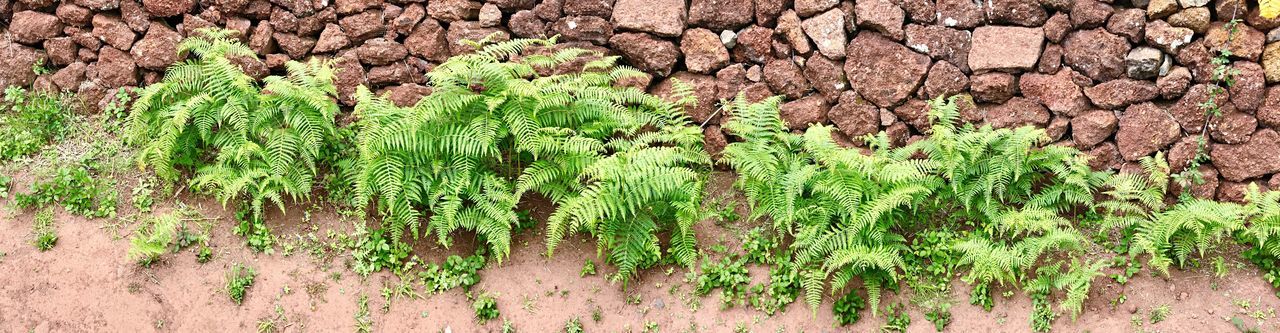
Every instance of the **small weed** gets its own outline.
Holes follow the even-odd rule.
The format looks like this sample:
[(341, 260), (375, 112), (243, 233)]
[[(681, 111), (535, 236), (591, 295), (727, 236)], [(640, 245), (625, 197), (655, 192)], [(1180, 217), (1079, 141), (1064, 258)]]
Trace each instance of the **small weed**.
[(51, 249), (55, 246), (58, 239), (57, 231), (54, 222), (52, 208), (46, 208), (39, 211), (34, 218), (33, 227), (33, 243), (35, 247), (41, 251), (46, 251)]
[(372, 332), (372, 324), (373, 322), (370, 313), (368, 302), (368, 295), (361, 294), (358, 299), (357, 310), (354, 315), (355, 325), (355, 332), (366, 333)]
[(247, 267), (240, 264), (235, 264), (226, 276), (226, 291), (233, 302), (238, 305), (242, 304), (248, 289), (253, 285), (256, 274), (255, 270), (251, 267)]
[(564, 332), (567, 333), (583, 333), (584, 330), (579, 318), (575, 317), (567, 321), (565, 325)]
[(30, 193), (20, 193), (15, 196), (15, 202), (19, 208), (28, 208), (41, 207), (53, 204), (60, 204), (70, 213), (91, 218), (114, 217), (116, 213), (116, 192), (113, 188), (111, 182), (95, 178), (91, 166), (86, 163), (81, 165), (60, 167), (55, 170), (53, 175), (43, 178), (32, 185)]
[(838, 324), (842, 326), (856, 323), (860, 318), (859, 312), (866, 307), (866, 303), (864, 299), (855, 292), (852, 291), (847, 293), (835, 302), (833, 309), (834, 316)]
[(1150, 310), (1149, 319), (1152, 324), (1158, 323), (1168, 318), (1171, 313), (1171, 309), (1169, 305), (1164, 304)]
[(500, 315), (495, 298), (487, 293), (485, 293), (475, 299), (473, 303), (473, 309), (475, 312), (476, 317), (478, 321), (483, 322), (496, 318)]
[(593, 276), (597, 274), (596, 269), (594, 262), (589, 259), (585, 261), (580, 273), (580, 277), (584, 277), (589, 275)]

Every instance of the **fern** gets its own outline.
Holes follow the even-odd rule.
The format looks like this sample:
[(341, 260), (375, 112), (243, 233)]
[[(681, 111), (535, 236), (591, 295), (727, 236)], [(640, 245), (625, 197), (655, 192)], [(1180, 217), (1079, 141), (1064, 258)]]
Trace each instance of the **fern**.
[[(560, 206), (547, 232), (549, 253), (568, 232), (586, 230), (600, 238), (600, 251), (609, 253), (610, 261), (619, 264), (622, 277), (653, 263), (661, 255), (655, 233), (672, 226), (672, 253), (684, 264), (693, 264), (691, 227), (701, 195), (701, 174), (689, 168), (710, 163), (701, 150), (701, 131), (687, 127), (681, 104), (669, 102), (635, 89), (614, 87), (616, 80), (643, 75), (634, 69), (614, 65), (617, 59), (581, 49), (553, 47), (554, 40), (520, 39), (482, 46), (478, 52), (453, 57), (428, 73), (434, 92), (411, 107), (398, 107), (364, 87), (357, 90), (356, 99), (358, 161), (354, 169), (356, 203), (373, 207), (384, 216), (384, 227), (394, 236), (432, 234), (447, 247), (454, 232), (467, 229), (479, 235), (499, 261), (509, 254), (512, 228), (518, 222), (514, 206), (529, 192), (537, 193)], [(583, 72), (545, 76), (538, 74), (582, 59), (588, 60)], [(642, 128), (659, 129), (647, 133)]]
[(324, 145), (336, 136), (334, 117), (338, 109), (334, 101), (336, 90), (332, 83), (334, 72), (329, 63), (316, 60), (307, 63), (289, 62), (286, 66), (288, 76), (267, 76), (262, 87), (230, 61), (228, 57), (256, 57), (253, 51), (233, 38), (233, 31), (206, 29), (179, 44), (179, 51), (191, 54), (194, 58), (171, 66), (163, 80), (142, 90), (130, 113), (126, 135), (128, 141), (140, 147), (137, 159), (140, 168), (152, 167), (158, 176), (167, 181), (177, 181), (182, 170), (194, 170), (191, 183), (194, 188), (211, 191), (225, 204), (232, 200), (247, 200), (255, 215), (261, 215), (263, 204), (274, 203), (283, 211), (284, 199), (301, 200), (309, 197)]

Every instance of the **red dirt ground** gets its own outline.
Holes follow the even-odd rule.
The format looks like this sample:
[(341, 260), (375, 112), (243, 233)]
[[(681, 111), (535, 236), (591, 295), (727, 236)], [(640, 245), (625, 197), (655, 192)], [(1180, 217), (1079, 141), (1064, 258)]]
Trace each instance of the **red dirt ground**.
[[(47, 252), (39, 252), (30, 243), (32, 213), (7, 207), (0, 217), (0, 283), (0, 330), (11, 332), (194, 332), (257, 331), (260, 320), (272, 320), (282, 332), (330, 332), (355, 330), (359, 296), (367, 295), (373, 332), (499, 332), (504, 318), (522, 332), (558, 332), (571, 318), (579, 318), (587, 332), (640, 332), (649, 321), (657, 324), (661, 332), (730, 332), (740, 325), (754, 332), (867, 332), (877, 330), (886, 320), (864, 311), (862, 322), (846, 327), (833, 327), (830, 299), (814, 314), (800, 300), (772, 318), (746, 306), (720, 310), (718, 291), (706, 297), (694, 297), (681, 269), (652, 268), (627, 287), (609, 283), (602, 275), (578, 277), (584, 260), (595, 259), (597, 267), (607, 270), (595, 256), (595, 245), (582, 236), (567, 242), (548, 259), (541, 234), (533, 230), (517, 236), (511, 257), (501, 264), (489, 264), (473, 291), (496, 294), (501, 318), (479, 325), (465, 293), (459, 289), (418, 299), (394, 298), (385, 313), (381, 289), (399, 279), (386, 271), (363, 278), (344, 266), (349, 254), (337, 251), (331, 261), (307, 254), (304, 239), (313, 234), (323, 240), (327, 230), (346, 232), (355, 223), (327, 208), (313, 208), (308, 224), (304, 207), (293, 207), (289, 216), (271, 218), (272, 229), (282, 240), (299, 245), (292, 255), (255, 253), (231, 232), (232, 214), (207, 198), (185, 200), (214, 221), (210, 235), (215, 254), (212, 261), (199, 265), (190, 249), (145, 269), (124, 258), (133, 226), (127, 219), (90, 221), (61, 212), (57, 214), (58, 246)], [(1266, 332), (1280, 331), (1275, 313), (1280, 301), (1254, 267), (1229, 261), (1231, 271), (1224, 279), (1214, 279), (1208, 267), (1187, 271), (1175, 270), (1167, 280), (1141, 271), (1125, 286), (1104, 277), (1096, 280), (1084, 313), (1075, 321), (1066, 316), (1055, 321), (1055, 332), (1235, 332), (1231, 317)], [(1030, 301), (1025, 295), (999, 296), (991, 313), (969, 304), (966, 284), (954, 282), (951, 332), (1029, 332)], [(233, 304), (223, 290), (225, 273), (237, 262), (253, 266), (259, 275), (242, 305)], [(717, 226), (710, 222), (699, 225), (702, 247), (719, 242), (736, 247), (737, 233), (749, 226)], [(423, 242), (415, 247), (419, 256), (438, 263), (447, 254), (467, 253), (465, 244), (448, 251)], [(711, 187), (712, 196), (731, 195), (730, 176), (717, 173)], [(912, 309), (910, 332), (934, 332), (920, 311)], [(1169, 318), (1153, 325), (1148, 319), (1153, 308), (1169, 305)], [(754, 282), (767, 281), (767, 267), (752, 267)], [(18, 175), (16, 189), (25, 191), (31, 177)], [(908, 301), (906, 295), (892, 295), (883, 304)], [(1109, 304), (1123, 292), (1126, 302), (1114, 307)], [(686, 301), (695, 299), (703, 305), (695, 312)], [(160, 213), (172, 209), (173, 204), (158, 204)], [(591, 319), (595, 308), (602, 314), (600, 322)], [(168, 197), (157, 194), (158, 203)], [(638, 296), (639, 304), (627, 303)]]

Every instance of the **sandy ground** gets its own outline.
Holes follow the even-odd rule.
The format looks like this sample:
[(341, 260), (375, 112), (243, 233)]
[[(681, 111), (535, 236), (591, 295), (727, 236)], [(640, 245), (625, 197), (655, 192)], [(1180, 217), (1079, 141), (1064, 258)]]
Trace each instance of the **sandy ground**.
[[(323, 207), (292, 207), (288, 216), (272, 216), (270, 224), (284, 242), (296, 244), (293, 253), (258, 254), (244, 246), (241, 238), (231, 234), (232, 214), (210, 199), (182, 198), (211, 219), (211, 242), (216, 256), (209, 263), (198, 264), (191, 249), (170, 256), (147, 269), (125, 259), (132, 219), (88, 220), (61, 212), (57, 213), (58, 245), (48, 252), (38, 252), (30, 243), (33, 212), (4, 208), (0, 216), (0, 330), (11, 332), (255, 332), (266, 321), (282, 332), (339, 332), (356, 330), (359, 321), (367, 319), (373, 332), (499, 332), (504, 319), (521, 332), (559, 332), (570, 319), (578, 318), (587, 332), (640, 332), (651, 322), (662, 332), (731, 332), (740, 326), (752, 332), (867, 332), (879, 330), (885, 319), (864, 311), (863, 320), (852, 326), (834, 327), (829, 299), (814, 313), (799, 300), (780, 313), (770, 317), (745, 305), (721, 310), (718, 292), (705, 297), (694, 296), (682, 268), (659, 267), (647, 270), (629, 285), (612, 284), (602, 275), (579, 277), (584, 260), (593, 259), (600, 270), (609, 271), (595, 255), (595, 245), (583, 236), (569, 240), (550, 258), (546, 257), (543, 237), (537, 228), (517, 236), (511, 257), (500, 265), (491, 264), (481, 272), (482, 281), (471, 290), (496, 295), (501, 317), (478, 324), (466, 293), (459, 289), (420, 298), (382, 296), (382, 288), (400, 281), (387, 271), (361, 278), (345, 266), (350, 254), (334, 251), (328, 256), (313, 256), (305, 249), (321, 244), (305, 240), (314, 235), (323, 241), (328, 230), (347, 232), (355, 222)], [(1083, 315), (1074, 321), (1066, 316), (1055, 321), (1055, 332), (1236, 332), (1232, 317), (1264, 332), (1280, 331), (1275, 312), (1280, 300), (1252, 266), (1228, 261), (1231, 271), (1224, 279), (1216, 279), (1207, 267), (1187, 271), (1175, 270), (1168, 279), (1141, 272), (1124, 286), (1104, 277), (1097, 279)], [(997, 296), (996, 306), (990, 313), (968, 303), (969, 288), (959, 281), (954, 282), (951, 332), (1029, 332), (1030, 301), (1025, 295)], [(226, 271), (239, 262), (255, 268), (259, 275), (242, 305), (232, 304), (224, 290)], [(703, 223), (698, 227), (703, 246), (720, 242), (735, 248), (737, 233), (750, 226)], [(437, 263), (447, 255), (470, 253), (466, 243), (445, 250), (423, 240), (414, 246), (417, 255)], [(922, 313), (912, 310), (910, 332), (934, 332)], [(732, 196), (725, 175), (719, 174), (711, 187), (712, 196)], [(1148, 319), (1153, 308), (1169, 306), (1168, 318), (1154, 325)], [(751, 268), (755, 283), (767, 281), (767, 267)], [(360, 316), (359, 299), (367, 296), (368, 316)], [(906, 295), (891, 295), (884, 303), (907, 302)], [(29, 177), (18, 177), (17, 189), (25, 191)], [(157, 212), (172, 210), (172, 204), (160, 203)], [(1122, 294), (1127, 302), (1111, 305)], [(158, 203), (168, 197), (157, 193)]]

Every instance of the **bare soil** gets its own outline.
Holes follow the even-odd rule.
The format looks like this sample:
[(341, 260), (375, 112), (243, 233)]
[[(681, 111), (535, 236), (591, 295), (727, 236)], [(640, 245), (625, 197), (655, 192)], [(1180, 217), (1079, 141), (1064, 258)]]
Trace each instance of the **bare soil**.
[[(753, 332), (868, 332), (878, 330), (885, 320), (864, 309), (863, 320), (852, 326), (834, 327), (829, 299), (814, 313), (800, 299), (773, 317), (743, 305), (722, 310), (717, 291), (706, 297), (695, 297), (681, 267), (659, 267), (646, 270), (628, 286), (608, 282), (604, 274), (579, 277), (584, 261), (593, 259), (602, 273), (611, 270), (597, 259), (595, 244), (583, 236), (569, 241), (547, 258), (542, 234), (535, 228), (517, 236), (511, 256), (500, 264), (490, 263), (472, 292), (496, 295), (500, 318), (478, 324), (466, 292), (460, 289), (420, 297), (383, 297), (383, 288), (399, 283), (399, 278), (385, 271), (362, 278), (347, 267), (348, 253), (337, 251), (311, 251), (325, 246), (327, 232), (349, 232), (358, 221), (338, 214), (334, 208), (302, 205), (290, 207), (290, 214), (270, 217), (271, 228), (291, 250), (278, 246), (274, 254), (257, 254), (231, 233), (233, 213), (212, 200), (184, 195), (177, 197), (210, 217), (210, 243), (216, 252), (210, 263), (198, 264), (192, 249), (164, 257), (164, 261), (146, 269), (125, 258), (129, 235), (135, 227), (132, 208), (122, 208), (120, 219), (88, 220), (60, 211), (56, 217), (59, 240), (54, 249), (41, 253), (30, 244), (33, 213), (5, 207), (0, 216), (0, 330), (11, 332), (255, 332), (266, 321), (282, 332), (335, 332), (356, 330), (358, 320), (367, 319), (376, 332), (499, 332), (505, 319), (521, 332), (562, 332), (566, 322), (577, 317), (587, 332), (641, 332), (647, 323), (656, 323), (661, 332), (730, 332), (741, 327)], [(1229, 274), (1218, 280), (1207, 266), (1173, 271), (1168, 279), (1141, 272), (1123, 286), (1106, 277), (1096, 279), (1084, 313), (1075, 320), (1066, 316), (1055, 321), (1055, 332), (1235, 332), (1231, 318), (1264, 332), (1280, 331), (1275, 312), (1280, 300), (1254, 267), (1228, 259)], [(998, 296), (992, 312), (968, 304), (969, 287), (956, 279), (950, 332), (1029, 332), (1030, 299), (1020, 293)], [(232, 304), (224, 290), (226, 271), (239, 262), (255, 268), (259, 275), (242, 305)], [(739, 233), (753, 226), (750, 222), (722, 225), (707, 222), (698, 226), (702, 246), (719, 243), (736, 248)], [(415, 255), (439, 263), (448, 254), (469, 254), (472, 248), (462, 234), (458, 245), (446, 250), (425, 239), (415, 242)], [(721, 202), (744, 202), (732, 189), (730, 175), (716, 174), (708, 196), (731, 198)], [(910, 307), (910, 333), (935, 331), (916, 307)], [(19, 171), (13, 191), (25, 191), (33, 179), (27, 171)], [(175, 207), (168, 195), (156, 193), (157, 213)], [(1168, 318), (1154, 324), (1150, 319), (1153, 309), (1168, 305)], [(754, 283), (767, 282), (767, 267), (751, 267)], [(909, 303), (909, 295), (890, 295), (883, 303)], [(362, 317), (358, 303), (367, 296), (368, 313)], [(535, 207), (535, 216), (545, 216), (547, 207)], [(1007, 285), (996, 293), (1017, 289)], [(1126, 302), (1112, 305), (1123, 294)], [(129, 193), (125, 183), (120, 192)]]

